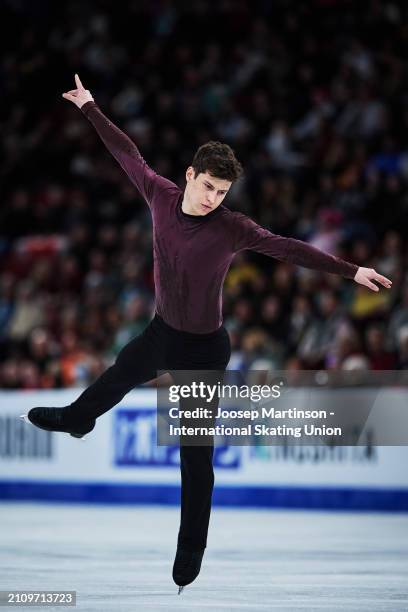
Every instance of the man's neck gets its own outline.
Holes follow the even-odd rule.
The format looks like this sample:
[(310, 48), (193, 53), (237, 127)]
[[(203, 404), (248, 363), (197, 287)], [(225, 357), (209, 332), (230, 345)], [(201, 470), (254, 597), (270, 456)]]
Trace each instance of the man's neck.
[(202, 216), (197, 214), (193, 209), (187, 199), (186, 196), (184, 196), (181, 208), (184, 213), (187, 214), (195, 216)]

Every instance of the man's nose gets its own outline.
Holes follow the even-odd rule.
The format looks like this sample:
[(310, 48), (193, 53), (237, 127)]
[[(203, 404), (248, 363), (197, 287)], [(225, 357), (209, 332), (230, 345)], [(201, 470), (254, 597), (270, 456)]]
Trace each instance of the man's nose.
[(216, 196), (217, 197), (215, 193), (210, 193), (207, 195), (207, 199), (210, 204), (214, 204), (216, 200)]

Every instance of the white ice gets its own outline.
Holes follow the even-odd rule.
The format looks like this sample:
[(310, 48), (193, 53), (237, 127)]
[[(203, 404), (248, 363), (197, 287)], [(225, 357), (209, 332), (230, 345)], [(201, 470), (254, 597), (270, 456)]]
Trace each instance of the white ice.
[(2, 503), (0, 507), (0, 590), (77, 590), (77, 608), (41, 607), (45, 610), (77, 609), (88, 612), (152, 610), (228, 610), (353, 611), (385, 611), (396, 612), (408, 610), (408, 516), (402, 514), (336, 513), (290, 511), (213, 509), (209, 539), (200, 577), (179, 596), (171, 577), (179, 515), (178, 508)]

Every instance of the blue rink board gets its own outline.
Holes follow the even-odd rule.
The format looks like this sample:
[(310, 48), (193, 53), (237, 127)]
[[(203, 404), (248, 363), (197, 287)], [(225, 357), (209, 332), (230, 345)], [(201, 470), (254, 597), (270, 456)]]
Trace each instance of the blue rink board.
[[(235, 487), (215, 486), (213, 500), (213, 506), (257, 508), (292, 508), (305, 509), (408, 512), (408, 489), (395, 489), (295, 487), (253, 487), (245, 486)], [(119, 484), (109, 483), (93, 483), (13, 481), (0, 481), (0, 500), (15, 501), (42, 501), (72, 503), (178, 505), (180, 500), (180, 488), (172, 485)]]

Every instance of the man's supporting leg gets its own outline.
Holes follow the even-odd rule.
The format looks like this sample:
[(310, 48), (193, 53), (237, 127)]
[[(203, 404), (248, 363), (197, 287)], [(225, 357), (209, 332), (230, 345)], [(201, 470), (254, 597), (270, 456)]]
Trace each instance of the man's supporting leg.
[[(177, 550), (173, 568), (173, 579), (180, 588), (194, 581), (200, 571), (203, 554), (206, 546), (214, 482), (213, 459), (213, 436), (208, 436), (197, 445), (186, 445), (180, 437), (181, 499), (181, 516)], [(186, 382), (185, 377), (186, 371), (190, 372), (187, 376), (187, 383), (196, 380), (197, 371), (201, 371), (198, 378), (209, 384), (223, 381), (225, 371), (231, 352), (229, 337), (224, 327), (214, 334), (204, 337), (197, 334), (193, 337), (180, 339), (173, 353), (169, 370), (176, 384)], [(216, 393), (213, 404), (204, 403), (215, 416), (218, 406), (218, 397)], [(192, 404), (182, 400), (179, 408), (198, 407)], [(211, 426), (211, 419), (205, 419), (207, 426)], [(199, 420), (192, 424), (190, 419), (190, 425), (200, 425)], [(203, 402), (199, 400), (197, 405), (202, 407)], [(192, 376), (191, 370), (196, 371)]]
[[(212, 434), (198, 437), (180, 436), (181, 499), (181, 516), (176, 555), (173, 567), (173, 579), (180, 588), (191, 583), (199, 574), (204, 551), (206, 547), (214, 482), (213, 460), (214, 442)], [(218, 404), (217, 396), (214, 401), (206, 405), (211, 416), (203, 419), (181, 418), (181, 426), (212, 428), (215, 423), (215, 416)], [(200, 400), (191, 402), (182, 400), (179, 408), (193, 410), (202, 404)], [(204, 383), (214, 382), (214, 374), (217, 379), (221, 378), (214, 373), (206, 372), (203, 378)]]

